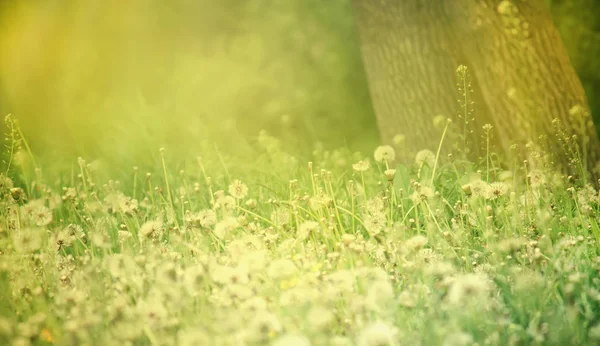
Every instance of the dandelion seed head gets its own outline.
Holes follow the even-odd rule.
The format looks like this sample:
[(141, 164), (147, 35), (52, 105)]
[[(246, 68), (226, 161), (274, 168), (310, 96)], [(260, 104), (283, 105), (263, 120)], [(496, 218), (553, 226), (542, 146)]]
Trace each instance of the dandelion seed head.
[(385, 146), (379, 146), (374, 152), (374, 157), (375, 161), (380, 162), (391, 162), (395, 160), (395, 155), (396, 155), (395, 151), (392, 147), (388, 145), (383, 145)]
[(433, 167), (435, 163), (435, 154), (431, 151), (426, 149), (418, 152), (415, 157), (415, 162), (418, 167), (420, 167), (425, 164), (430, 167)]
[(309, 339), (304, 336), (299, 335), (287, 334), (280, 337), (273, 342), (272, 346), (310, 346), (312, 345)]
[(362, 160), (352, 165), (353, 170), (354, 170), (358, 172), (363, 172), (367, 171), (370, 167), (369, 161), (367, 160)]
[(396, 340), (398, 334), (397, 330), (386, 323), (379, 321), (373, 322), (360, 331), (357, 337), (356, 342), (356, 346), (392, 346), (397, 345)]
[(248, 194), (248, 189), (247, 185), (246, 185), (239, 180), (234, 180), (229, 186), (229, 191), (230, 195), (236, 199), (244, 199)]

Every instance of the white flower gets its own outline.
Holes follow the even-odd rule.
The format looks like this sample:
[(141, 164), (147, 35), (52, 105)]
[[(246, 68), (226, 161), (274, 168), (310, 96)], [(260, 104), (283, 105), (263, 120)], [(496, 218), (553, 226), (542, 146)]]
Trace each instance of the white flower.
[(374, 159), (378, 162), (389, 162), (394, 161), (395, 157), (395, 151), (392, 147), (388, 145), (383, 145), (385, 146), (380, 146), (375, 150), (374, 155)]
[(277, 210), (273, 211), (270, 217), (270, 218), (274, 223), (278, 225), (282, 225), (289, 224), (291, 220), (290, 214), (289, 210), (287, 210), (283, 208), (278, 208)]
[(234, 217), (227, 217), (222, 221), (216, 224), (215, 228), (214, 229), (213, 234), (220, 239), (223, 239), (239, 226), (239, 224), (236, 218)]
[(510, 188), (510, 184), (503, 182), (494, 182), (489, 185), (488, 193), (489, 197), (489, 199), (493, 200), (503, 196), (507, 194)]
[(233, 210), (236, 206), (236, 199), (231, 196), (226, 195), (222, 195), (216, 199), (216, 203), (220, 206), (227, 210)]
[(540, 170), (535, 169), (530, 171), (528, 175), (531, 187), (538, 187), (545, 184), (546, 182), (546, 177), (544, 173)]
[(394, 328), (385, 323), (381, 322), (373, 322), (362, 330), (359, 334), (356, 341), (356, 346), (389, 346), (398, 345), (395, 341), (396, 336), (397, 332)]
[(184, 346), (190, 346), (207, 345), (211, 344), (211, 340), (209, 336), (199, 328), (189, 328), (185, 330), (180, 330), (177, 335), (177, 345)]
[(376, 312), (381, 311), (393, 305), (389, 304), (392, 303), (394, 298), (394, 290), (389, 280), (378, 280), (371, 284), (368, 291), (366, 299), (366, 303), (368, 308)]
[(151, 220), (143, 224), (140, 228), (139, 233), (142, 237), (155, 239), (159, 238), (162, 234), (164, 229), (164, 226), (162, 222), (157, 220)]
[(384, 173), (385, 176), (388, 181), (393, 181), (396, 173), (396, 169), (387, 169), (389, 170), (385, 170)]
[(236, 199), (242, 199), (246, 197), (248, 193), (248, 189), (247, 185), (246, 185), (239, 180), (234, 180), (229, 186), (229, 193)]
[(331, 309), (318, 305), (311, 308), (307, 315), (307, 319), (314, 330), (319, 331), (323, 331), (330, 327), (335, 320), (335, 316)]
[(429, 167), (433, 167), (435, 163), (435, 154), (431, 151), (426, 149), (418, 152), (415, 157), (415, 162), (418, 167), (420, 167), (425, 164), (429, 166)]
[(424, 236), (420, 235), (416, 235), (408, 239), (405, 244), (406, 248), (411, 251), (420, 249), (421, 248), (428, 243), (428, 239)]
[(353, 169), (358, 172), (362, 172), (367, 171), (370, 167), (370, 165), (368, 161), (366, 160), (362, 160), (352, 165), (352, 167)]
[(267, 270), (268, 276), (274, 279), (289, 277), (295, 273), (297, 269), (293, 262), (289, 260), (285, 259), (278, 259), (273, 261), (272, 261)]
[(474, 197), (479, 197), (488, 198), (490, 195), (491, 189), (490, 191), (490, 186), (487, 182), (477, 179), (467, 184), (462, 187), (464, 191)]
[(311, 346), (311, 342), (306, 337), (298, 335), (292, 335), (288, 334), (280, 337), (271, 345), (274, 346)]
[(316, 231), (319, 227), (319, 223), (314, 221), (304, 221), (298, 228), (297, 235), (300, 240), (303, 240), (308, 238), (312, 232)]
[(386, 219), (385, 214), (381, 213), (377, 213), (369, 215), (369, 214), (363, 216), (363, 222), (367, 232), (372, 236), (378, 235), (384, 228), (386, 224)]
[(216, 214), (213, 210), (207, 209), (199, 211), (196, 215), (196, 219), (200, 222), (199, 223), (203, 228), (207, 228), (213, 225), (217, 222), (217, 218)]
[(413, 203), (418, 204), (427, 200), (430, 199), (435, 196), (435, 192), (431, 187), (427, 186), (421, 186), (418, 190), (412, 193), (410, 197), (413, 202)]
[(491, 289), (490, 281), (486, 276), (479, 274), (464, 274), (455, 279), (450, 287), (446, 298), (450, 304), (457, 306), (461, 306), (470, 301), (476, 300), (479, 298), (483, 298), (488, 295)]

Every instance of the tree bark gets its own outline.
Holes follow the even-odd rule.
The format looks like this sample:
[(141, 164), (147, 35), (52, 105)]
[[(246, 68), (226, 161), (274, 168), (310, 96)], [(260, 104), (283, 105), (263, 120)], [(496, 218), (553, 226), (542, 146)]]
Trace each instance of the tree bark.
[[(596, 167), (600, 146), (589, 112), (581, 83), (571, 65), (549, 14), (541, 0), (516, 0), (512, 1), (482, 0), (425, 1), (421, 0), (354, 0), (362, 47), (362, 51), (375, 109), (384, 140), (388, 141), (395, 132), (405, 132), (410, 150), (431, 148), (439, 140), (439, 136), (431, 131), (431, 118), (437, 114), (453, 114), (458, 109), (454, 72), (459, 63), (468, 65), (473, 74), (475, 102), (481, 103), (475, 113), (475, 129), (489, 122), (494, 128), (494, 141), (501, 156), (507, 157), (515, 154), (512, 144), (520, 144), (517, 152), (526, 155), (532, 151), (523, 144), (531, 141), (544, 144), (555, 157), (553, 164), (561, 166), (571, 173), (590, 171)], [(475, 137), (470, 146), (476, 151), (480, 145), (479, 140)], [(565, 139), (572, 134), (577, 134), (577, 140)], [(556, 128), (565, 130), (558, 137), (555, 133)], [(579, 162), (572, 162), (572, 157), (580, 156)], [(552, 123), (556, 117), (561, 124)]]
[[(450, 18), (446, 14), (441, 1), (406, 0), (399, 1), (371, 0), (355, 0), (353, 4), (356, 19), (358, 24), (361, 48), (373, 104), (383, 141), (389, 144), (394, 144), (393, 138), (399, 134), (405, 136), (404, 144), (396, 144), (400, 159), (409, 160), (413, 158), (416, 151), (424, 149), (436, 150), (441, 137), (440, 128), (434, 127), (433, 120), (437, 115), (446, 118), (456, 119), (458, 112), (456, 70), (459, 65), (466, 62), (452, 30)], [(481, 102), (477, 102), (478, 112), (485, 105)]]

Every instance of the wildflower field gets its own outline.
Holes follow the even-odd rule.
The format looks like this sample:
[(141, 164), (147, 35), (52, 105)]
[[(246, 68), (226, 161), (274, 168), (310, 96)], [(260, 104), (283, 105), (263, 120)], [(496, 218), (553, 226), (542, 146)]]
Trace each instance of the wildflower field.
[(79, 157), (68, 169), (44, 166), (31, 150), (14, 117), (7, 116), (6, 167), (0, 179), (1, 216), (0, 237), (0, 345), (274, 345), (278, 346), (339, 345), (375, 346), (392, 345), (590, 345), (600, 342), (599, 192), (584, 180), (565, 176), (540, 163), (536, 168), (528, 161), (512, 171), (501, 170), (487, 155), (480, 165), (426, 150), (419, 152), (410, 165), (393, 165), (396, 154), (391, 147), (382, 146), (367, 154), (317, 148), (305, 160), (286, 152), (277, 139), (262, 132), (257, 141), (252, 166), (242, 165), (226, 156), (209, 153), (190, 153), (188, 160), (174, 160), (168, 150), (157, 149), (156, 165), (146, 171), (131, 165), (130, 171), (109, 170), (110, 178), (104, 181), (95, 164)]

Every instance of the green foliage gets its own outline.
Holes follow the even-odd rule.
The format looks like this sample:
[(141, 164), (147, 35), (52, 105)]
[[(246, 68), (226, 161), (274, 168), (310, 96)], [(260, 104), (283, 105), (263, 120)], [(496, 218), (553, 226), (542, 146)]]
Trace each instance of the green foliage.
[(4, 344), (45, 345), (115, 344), (156, 345), (268, 344), (277, 345), (396, 345), (405, 344), (446, 345), (597, 344), (600, 337), (599, 194), (593, 186), (570, 179), (535, 161), (514, 172), (437, 157), (430, 151), (419, 152), (413, 164), (390, 166), (396, 153), (389, 147), (377, 147), (372, 158), (343, 149), (330, 151), (316, 145), (310, 157), (301, 159), (289, 153), (281, 141), (262, 132), (252, 148), (254, 162), (250, 166), (226, 154), (206, 150), (201, 158), (181, 161), (165, 150), (156, 151), (154, 164), (124, 172), (105, 167), (108, 177), (103, 179), (97, 166), (80, 158), (69, 169), (47, 165), (42, 172), (25, 157), (0, 179), (0, 341)]

